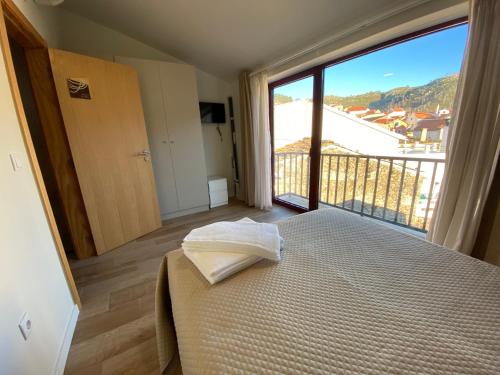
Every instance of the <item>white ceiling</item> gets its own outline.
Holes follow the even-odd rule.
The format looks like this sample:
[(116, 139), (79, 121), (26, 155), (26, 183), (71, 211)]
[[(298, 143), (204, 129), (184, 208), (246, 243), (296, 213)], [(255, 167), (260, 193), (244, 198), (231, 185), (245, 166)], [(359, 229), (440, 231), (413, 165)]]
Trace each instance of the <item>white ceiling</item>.
[(386, 12), (396, 5), (415, 3), (416, 0), (203, 0), (65, 0), (62, 7), (123, 33), (196, 66), (205, 71), (227, 80), (235, 78), (240, 70), (254, 68), (302, 48), (316, 41), (363, 20)]

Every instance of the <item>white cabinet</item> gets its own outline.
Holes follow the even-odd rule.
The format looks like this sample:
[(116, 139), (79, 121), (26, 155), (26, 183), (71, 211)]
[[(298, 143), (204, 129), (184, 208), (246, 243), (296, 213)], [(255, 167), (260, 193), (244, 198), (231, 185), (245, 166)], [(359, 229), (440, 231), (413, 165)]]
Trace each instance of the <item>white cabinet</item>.
[(199, 108), (195, 70), (191, 65), (122, 57), (115, 57), (116, 62), (126, 64), (135, 68), (139, 77), (144, 112), (157, 188), (161, 214), (163, 219), (196, 212), (208, 209), (209, 199), (207, 188), (207, 176)]
[(210, 202), (210, 208), (212, 208), (228, 204), (228, 199), (227, 180), (226, 178), (217, 176), (212, 176), (214, 177), (209, 177), (208, 181)]

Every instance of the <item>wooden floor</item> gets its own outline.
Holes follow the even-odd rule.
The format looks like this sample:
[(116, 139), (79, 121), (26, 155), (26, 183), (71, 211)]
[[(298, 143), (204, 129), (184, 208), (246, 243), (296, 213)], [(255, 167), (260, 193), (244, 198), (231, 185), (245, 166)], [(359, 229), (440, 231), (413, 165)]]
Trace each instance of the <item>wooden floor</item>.
[(260, 222), (273, 222), (294, 215), (293, 211), (277, 206), (269, 212), (247, 207), (242, 202), (232, 201), (229, 205), (205, 212), (166, 221), (160, 229), (139, 239), (101, 256), (70, 263), (82, 301), (82, 307), (68, 358), (65, 374), (159, 374), (159, 366), (157, 358), (154, 319), (154, 293), (157, 272), (163, 256), (169, 251), (179, 248), (183, 239), (191, 229), (217, 221), (225, 220), (232, 221), (245, 217), (249, 217)]

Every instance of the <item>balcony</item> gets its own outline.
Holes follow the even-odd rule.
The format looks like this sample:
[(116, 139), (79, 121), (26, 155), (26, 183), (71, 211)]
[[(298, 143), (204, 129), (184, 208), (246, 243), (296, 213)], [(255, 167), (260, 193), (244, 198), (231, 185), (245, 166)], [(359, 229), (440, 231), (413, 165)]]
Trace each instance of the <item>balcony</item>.
[[(436, 159), (429, 155), (407, 157), (403, 156), (372, 156), (353, 154), (334, 154), (322, 153), (320, 163), (320, 177), (319, 208), (336, 207), (399, 226), (425, 233), (428, 229), (440, 187), (445, 165), (444, 159)], [(309, 199), (309, 181), (310, 159), (308, 153), (298, 152), (280, 152), (274, 154), (274, 192), (277, 199), (296, 205), (307, 208)]]

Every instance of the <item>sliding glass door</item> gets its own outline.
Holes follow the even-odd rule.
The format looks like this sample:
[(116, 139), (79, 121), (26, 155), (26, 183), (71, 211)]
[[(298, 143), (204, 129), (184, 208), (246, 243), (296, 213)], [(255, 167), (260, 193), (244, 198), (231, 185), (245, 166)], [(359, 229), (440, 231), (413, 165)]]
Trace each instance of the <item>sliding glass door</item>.
[(428, 230), (444, 173), (447, 137), (453, 114), (453, 106), (467, 35), (467, 24), (464, 18), (359, 52), (270, 84), (271, 114), (270, 120), (273, 133), (273, 176), (275, 201), (304, 210), (335, 207), (423, 232)]
[(313, 91), (314, 83), (313, 75), (276, 87), (271, 91), (273, 106), (271, 111), (273, 115), (273, 166), (274, 198), (279, 202), (305, 209), (309, 209), (310, 191), (311, 161), (310, 157), (312, 130)]

